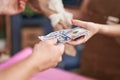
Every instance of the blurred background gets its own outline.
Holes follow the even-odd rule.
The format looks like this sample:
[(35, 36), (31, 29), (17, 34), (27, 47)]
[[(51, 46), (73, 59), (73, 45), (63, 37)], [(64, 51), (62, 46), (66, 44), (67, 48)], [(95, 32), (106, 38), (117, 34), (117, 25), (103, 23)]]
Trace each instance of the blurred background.
[[(73, 57), (68, 55), (63, 55), (63, 61), (56, 67), (66, 70), (70, 71), (90, 77), (102, 80), (120, 80), (120, 39), (101, 35), (97, 34), (99, 35), (96, 35), (92, 38), (85, 44), (79, 45), (75, 47), (77, 52), (77, 55)], [(0, 61), (1, 63), (17, 53), (18, 52), (28, 47), (33, 47), (35, 43), (39, 42), (39, 41), (37, 37), (43, 35), (45, 35), (53, 31), (53, 27), (51, 25), (50, 21), (44, 14), (40, 13), (39, 14), (30, 9), (31, 8), (27, 5), (25, 10), (23, 13), (12, 16), (0, 16)], [(119, 24), (119, 22), (117, 23), (109, 19), (111, 17), (115, 19), (120, 19), (120, 0), (63, 0), (64, 5), (66, 9), (66, 10), (71, 11), (72, 14), (73, 12), (74, 18), (87, 21), (90, 21), (103, 24)]]

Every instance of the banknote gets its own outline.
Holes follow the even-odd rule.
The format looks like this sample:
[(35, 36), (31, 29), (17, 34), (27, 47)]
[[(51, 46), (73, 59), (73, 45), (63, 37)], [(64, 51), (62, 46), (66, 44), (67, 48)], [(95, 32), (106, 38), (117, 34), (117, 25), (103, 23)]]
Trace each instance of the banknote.
[(89, 31), (85, 29), (80, 27), (78, 27), (71, 29), (67, 29), (58, 31), (52, 32), (47, 35), (43, 36), (39, 36), (38, 38), (43, 41), (46, 40), (56, 38), (57, 40), (58, 45), (59, 44), (68, 42), (69, 41), (73, 40), (82, 36), (87, 36), (89, 33)]

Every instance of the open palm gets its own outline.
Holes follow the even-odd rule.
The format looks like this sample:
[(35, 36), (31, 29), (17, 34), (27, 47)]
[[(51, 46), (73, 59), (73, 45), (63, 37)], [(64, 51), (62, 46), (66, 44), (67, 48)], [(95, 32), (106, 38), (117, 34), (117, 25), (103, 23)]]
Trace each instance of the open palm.
[[(70, 42), (67, 43), (73, 45), (78, 45), (86, 42), (87, 41), (93, 36), (98, 33), (100, 29), (100, 25), (92, 22), (88, 22), (77, 20), (71, 20), (73, 21), (73, 25), (74, 25), (85, 28), (85, 29), (89, 30), (89, 34), (88, 35), (81, 38), (79, 38)], [(99, 26), (99, 27), (98, 28), (98, 26)]]

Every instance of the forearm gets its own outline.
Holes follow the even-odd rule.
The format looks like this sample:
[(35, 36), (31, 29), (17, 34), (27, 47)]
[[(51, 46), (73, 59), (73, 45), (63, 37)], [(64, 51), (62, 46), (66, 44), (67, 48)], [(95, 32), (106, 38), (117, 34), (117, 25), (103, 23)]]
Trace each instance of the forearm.
[(98, 33), (110, 36), (115, 37), (120, 37), (120, 25), (99, 25), (95, 27), (100, 27), (100, 29)]
[(24, 60), (20, 62), (19, 62), (16, 64), (8, 68), (1, 71), (0, 72), (0, 79), (3, 80), (28, 80), (34, 75), (38, 72), (38, 70), (34, 63), (31, 59), (32, 58), (28, 58)]

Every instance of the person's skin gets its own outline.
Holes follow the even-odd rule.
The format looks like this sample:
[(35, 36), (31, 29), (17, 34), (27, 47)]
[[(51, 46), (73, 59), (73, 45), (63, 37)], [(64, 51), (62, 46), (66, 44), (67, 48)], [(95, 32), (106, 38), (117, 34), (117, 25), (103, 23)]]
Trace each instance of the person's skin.
[(28, 0), (11, 0), (13, 1), (9, 0), (0, 0), (0, 14), (7, 15), (12, 15), (20, 13), (24, 11), (25, 9), (26, 4)]
[(60, 44), (62, 45), (56, 45), (57, 40), (56, 39), (52, 39), (52, 40), (41, 41), (40, 43), (36, 44), (33, 50), (32, 56), (31, 54), (28, 58), (27, 58), (9, 67), (5, 69), (0, 71), (0, 79), (3, 80), (30, 80), (30, 78), (39, 72), (40, 72), (49, 68), (54, 67), (62, 60), (62, 56), (64, 51), (64, 45)]
[(91, 22), (87, 22), (78, 20), (72, 20), (73, 25), (79, 26), (84, 28), (90, 31), (89, 34), (89, 35), (83, 37), (73, 41), (69, 42), (68, 43), (68, 44), (75, 45), (81, 44), (86, 42), (87, 41), (93, 36), (96, 34), (101, 34), (114, 37), (120, 37), (120, 25), (119, 24), (117, 25), (104, 25)]
[[(53, 14), (56, 14), (57, 12), (50, 9), (49, 8), (48, 6), (49, 0), (29, 0), (28, 2), (31, 8), (35, 11), (39, 13), (43, 13), (44, 15), (48, 17)], [(72, 27), (67, 25), (68, 22), (66, 21), (61, 21), (63, 20), (59, 21), (59, 23), (54, 26), (53, 25), (54, 31), (56, 31), (66, 29), (72, 29), (70, 28)], [(71, 45), (67, 44), (65, 44), (65, 53), (69, 55), (74, 56), (76, 52), (75, 48)]]
[(32, 9), (36, 12), (46, 14), (44, 15), (48, 16), (52, 14), (56, 12), (51, 10), (50, 11), (47, 7), (48, 5), (48, 1), (50, 0), (11, 0), (13, 1), (9, 0), (0, 0), (0, 6), (1, 4), (0, 10), (0, 14), (7, 15), (14, 15), (20, 13), (24, 11), (27, 3), (29, 4)]
[[(64, 45), (60, 44), (62, 45), (56, 45), (57, 41), (56, 39), (52, 39), (52, 40), (41, 41), (40, 43), (36, 44), (33, 50), (32, 55), (31, 55), (27, 58), (7, 68), (2, 70), (0, 70), (0, 79), (3, 80), (29, 80), (33, 75), (37, 74), (37, 73), (52, 67), (55, 67), (62, 59), (62, 55), (64, 51)], [(7, 15), (12, 15), (20, 13), (23, 11), (24, 11), (26, 4), (28, 0), (0, 0), (0, 6), (1, 4), (0, 10), (0, 14)]]
[[(35, 11), (39, 13), (43, 13), (44, 15), (48, 17), (53, 14), (56, 14), (57, 12), (50, 9), (48, 7), (49, 0), (29, 0), (28, 2), (31, 8)], [(68, 27), (67, 22), (61, 20), (59, 23), (54, 26), (54, 30), (57, 31), (58, 30), (71, 28), (71, 26), (69, 26)]]
[[(37, 12), (39, 13), (43, 13), (44, 15), (48, 17), (53, 14), (57, 13), (57, 12), (50, 9), (48, 7), (49, 0), (29, 0), (28, 2), (32, 9)], [(76, 7), (70, 7), (66, 6), (68, 7), (65, 6), (65, 10), (72, 13), (74, 18), (77, 19), (84, 19), (84, 16), (86, 12), (88, 3), (89, 3), (89, 0), (83, 0), (82, 4)], [(55, 31), (57, 31), (63, 29), (69, 29), (72, 27), (67, 25), (67, 22), (64, 21), (60, 21), (57, 25), (53, 27)]]
[(42, 13), (46, 16), (48, 17), (53, 14), (57, 12), (55, 11), (54, 11), (48, 8), (48, 6), (49, 0), (29, 0), (28, 3), (30, 6), (35, 12)]

